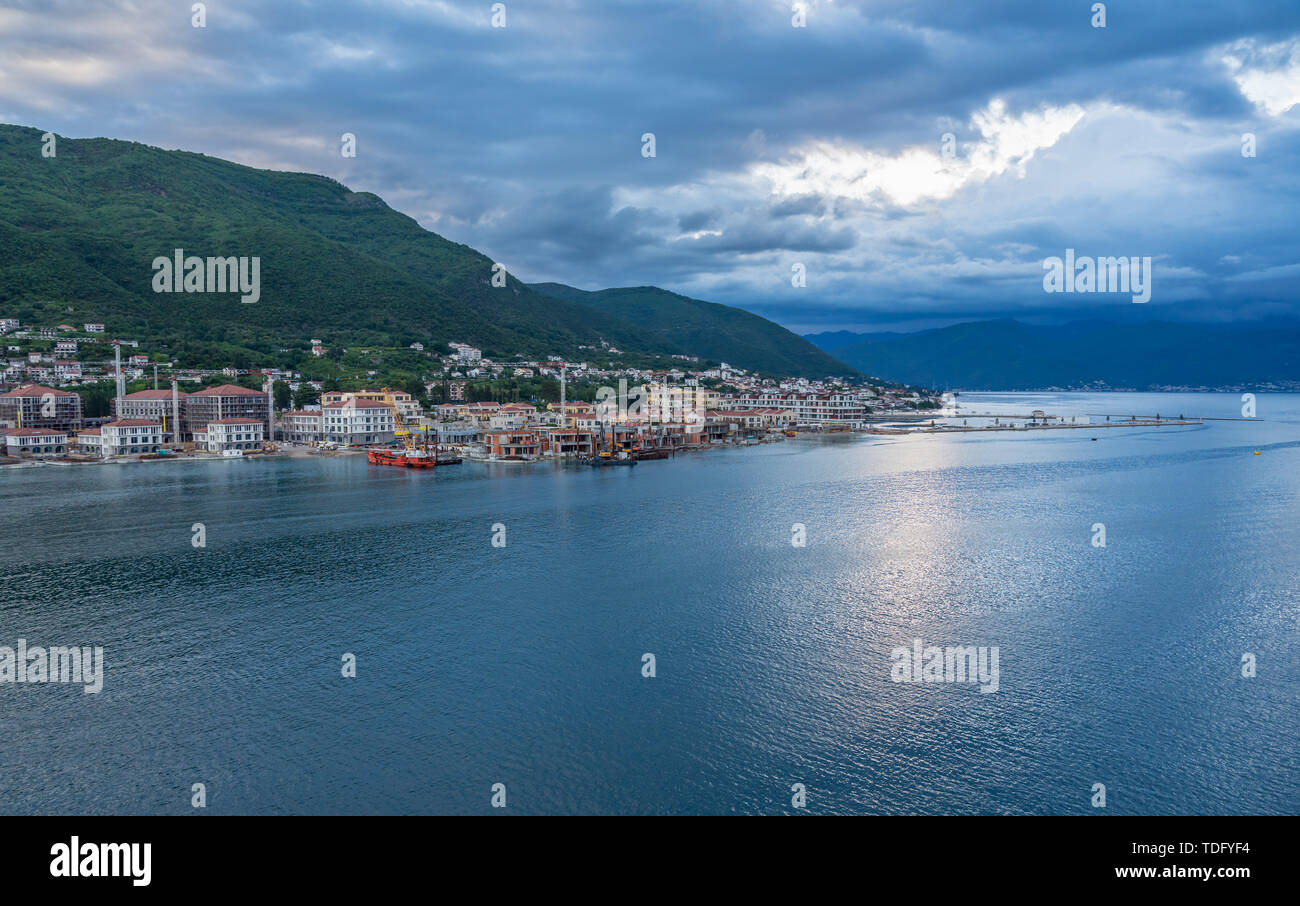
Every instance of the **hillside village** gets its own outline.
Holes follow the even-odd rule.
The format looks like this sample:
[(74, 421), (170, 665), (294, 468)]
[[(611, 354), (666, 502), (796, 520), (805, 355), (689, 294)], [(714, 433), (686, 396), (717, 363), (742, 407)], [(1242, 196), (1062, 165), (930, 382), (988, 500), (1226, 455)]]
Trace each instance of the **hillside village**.
[[(9, 460), (56, 459), (87, 461), (195, 455), (234, 456), (276, 451), (369, 449), (409, 442), (412, 437), (473, 459), (527, 461), (546, 457), (589, 456), (611, 450), (648, 457), (711, 444), (753, 442), (805, 432), (852, 431), (864, 427), (868, 419), (937, 406), (933, 397), (913, 389), (875, 384), (762, 377), (724, 363), (703, 367), (694, 356), (673, 356), (681, 365), (668, 368), (603, 367), (550, 355), (544, 360), (495, 361), (468, 344), (453, 341), (444, 352), (413, 343), (409, 351), (428, 361), (424, 377), (399, 389), (377, 386), (378, 370), (353, 376), (354, 390), (337, 380), (312, 380), (293, 369), (192, 369), (141, 351), (137, 340), (110, 339), (104, 323), (29, 327), (10, 319), (0, 319), (0, 338), (7, 349), (0, 378), (0, 430)], [(490, 399), (504, 384), (544, 390), (525, 399)], [(590, 350), (593, 359), (618, 355), (618, 350), (606, 344)], [(309, 352), (316, 359), (330, 354), (322, 340), (312, 339)], [(87, 401), (100, 402), (90, 392), (107, 396), (107, 412), (92, 412)]]

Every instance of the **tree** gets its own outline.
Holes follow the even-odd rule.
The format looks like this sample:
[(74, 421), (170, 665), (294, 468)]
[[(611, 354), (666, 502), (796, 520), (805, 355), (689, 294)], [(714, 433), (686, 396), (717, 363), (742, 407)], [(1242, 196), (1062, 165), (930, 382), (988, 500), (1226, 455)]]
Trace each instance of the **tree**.
[(281, 410), (287, 409), (290, 405), (291, 401), (291, 391), (287, 382), (283, 381), (275, 381), (273, 385), (273, 395), (275, 408)]
[(318, 403), (320, 399), (320, 391), (316, 390), (310, 383), (302, 382), (292, 400), (295, 408), (301, 409), (308, 405), (312, 405)]
[(107, 417), (110, 413), (110, 402), (115, 395), (115, 388), (113, 380), (91, 384), (84, 384), (77, 388), (77, 392), (82, 398), (83, 416), (89, 418)]
[(423, 382), (417, 377), (410, 377), (403, 383), (403, 390), (418, 402), (425, 403), (425, 388)]
[(560, 395), (560, 383), (557, 379), (547, 376), (541, 380), (540, 387), (538, 392), (542, 400), (548, 403), (558, 403)]

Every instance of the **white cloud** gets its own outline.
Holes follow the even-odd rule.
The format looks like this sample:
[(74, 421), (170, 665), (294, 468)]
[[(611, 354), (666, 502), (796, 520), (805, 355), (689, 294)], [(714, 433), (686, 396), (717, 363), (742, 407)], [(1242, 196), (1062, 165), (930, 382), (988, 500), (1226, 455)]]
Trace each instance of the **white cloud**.
[(997, 98), (972, 117), (969, 129), (980, 137), (964, 143), (958, 135), (958, 156), (946, 159), (939, 152), (938, 135), (933, 147), (914, 146), (889, 155), (844, 142), (816, 141), (794, 150), (780, 163), (756, 163), (749, 168), (755, 178), (768, 184), (773, 195), (786, 196), (809, 195), (865, 201), (883, 200), (905, 207), (921, 201), (948, 199), (965, 185), (981, 183), (1012, 170), (1023, 177), (1026, 165), (1038, 150), (1052, 146), (1084, 117), (1084, 109), (1074, 104), (1013, 116)]
[(1222, 53), (1221, 60), (1228, 67), (1234, 81), (1244, 97), (1273, 116), (1278, 116), (1300, 103), (1300, 38), (1293, 38), (1288, 41), (1260, 46), (1252, 38), (1230, 44)]

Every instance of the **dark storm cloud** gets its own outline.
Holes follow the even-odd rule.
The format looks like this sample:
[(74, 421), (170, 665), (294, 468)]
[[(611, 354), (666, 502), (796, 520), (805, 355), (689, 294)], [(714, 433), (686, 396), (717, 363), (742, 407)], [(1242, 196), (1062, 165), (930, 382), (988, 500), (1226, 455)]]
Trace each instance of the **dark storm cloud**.
[[(555, 279), (583, 286), (650, 284), (760, 310), (796, 327), (1002, 314), (1046, 318), (1105, 310), (1110, 301), (1046, 296), (1041, 287), (1041, 260), (1071, 247), (1103, 254), (1150, 254), (1158, 262), (1153, 314), (1253, 316), (1296, 305), (1294, 215), (1300, 158), (1300, 106), (1285, 106), (1292, 87), (1300, 100), (1300, 6), (1293, 2), (1108, 4), (1107, 28), (1092, 28), (1090, 4), (809, 1), (808, 28), (791, 28), (790, 3), (761, 0), (506, 3), (509, 25), (492, 29), (490, 2), (383, 0), (352, 4), (209, 2), (207, 28), (192, 28), (189, 3), (28, 1), (0, 10), (0, 116), (75, 136), (104, 135), (196, 150), (259, 166), (319, 172), (379, 195), (429, 228), (481, 249), (525, 279)], [(937, 175), (941, 135), (955, 137), (959, 177)], [(794, 261), (808, 268), (809, 290), (799, 295), (788, 279)], [(339, 136), (357, 135), (358, 157), (340, 158)], [(1240, 156), (1242, 132), (1257, 135), (1258, 157)], [(657, 156), (643, 158), (641, 135), (655, 133)]]

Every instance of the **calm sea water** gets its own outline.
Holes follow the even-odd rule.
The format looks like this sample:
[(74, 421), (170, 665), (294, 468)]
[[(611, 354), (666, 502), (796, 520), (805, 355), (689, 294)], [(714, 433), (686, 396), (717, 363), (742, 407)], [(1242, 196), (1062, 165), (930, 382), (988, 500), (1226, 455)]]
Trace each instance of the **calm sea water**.
[[(694, 454), (626, 469), (465, 464), (424, 475), (371, 466), (359, 457), (0, 470), (0, 643), (103, 645), (107, 664), (103, 693), (56, 685), (0, 685), (0, 813), (189, 813), (191, 783), (205, 782), (213, 813), (489, 813), (492, 784), (506, 783), (509, 813), (789, 813), (792, 784), (804, 783), (811, 813), (1091, 813), (1092, 784), (1106, 784), (1108, 813), (1297, 813), (1300, 809), (1300, 396), (1259, 395), (1257, 422), (1208, 422), (1202, 427), (819, 439)], [(966, 394), (960, 402), (982, 411), (1240, 415), (1238, 395)], [(999, 646), (1001, 688), (890, 682), (891, 651), (918, 637), (927, 644)], [(341, 677), (342, 653), (356, 654), (358, 677)], [(1241, 677), (1242, 654), (1256, 655), (1258, 676)], [(206, 525), (207, 548), (191, 546), (193, 523)], [(642, 678), (642, 654), (656, 655), (657, 677)], [(793, 523), (806, 525), (806, 547), (791, 545)], [(1106, 525), (1106, 548), (1090, 544), (1096, 522)], [(491, 546), (493, 524), (506, 526), (506, 547)]]

